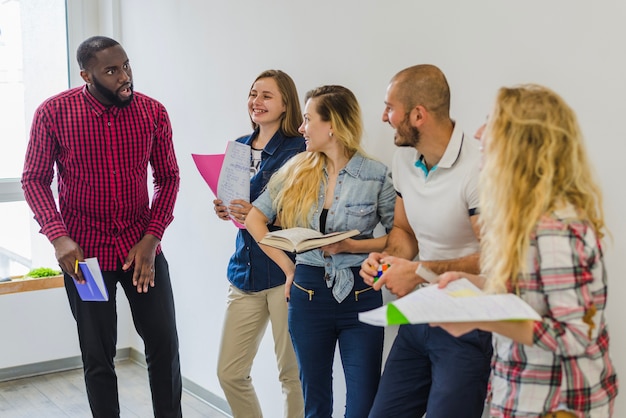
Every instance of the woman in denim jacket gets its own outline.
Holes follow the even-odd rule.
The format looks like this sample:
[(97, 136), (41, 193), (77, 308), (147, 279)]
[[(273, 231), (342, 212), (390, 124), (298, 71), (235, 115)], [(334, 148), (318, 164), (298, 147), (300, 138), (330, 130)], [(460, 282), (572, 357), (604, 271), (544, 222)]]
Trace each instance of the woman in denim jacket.
[[(229, 292), (218, 361), (218, 377), (234, 417), (262, 418), (262, 411), (250, 375), (253, 361), (269, 321), (271, 321), (278, 371), (284, 397), (284, 417), (303, 417), (303, 401), (296, 359), (287, 326), (287, 309), (284, 299), (285, 276), (279, 267), (267, 257), (245, 229), (240, 229), (236, 239), (236, 248), (228, 266)], [(285, 73), (278, 70), (267, 70), (258, 76), (251, 87), (248, 99), (248, 110), (254, 131), (251, 135), (240, 137), (237, 141), (251, 146), (250, 191), (251, 202), (261, 194), (272, 174), (290, 158), (305, 149), (304, 140), (297, 131), (302, 119), (298, 96), (294, 81)], [(221, 200), (217, 199), (213, 201), (217, 216), (224, 220), (234, 219), (243, 224), (246, 216), (252, 206), (246, 200), (232, 200), (227, 208)]]
[(360, 264), (370, 251), (380, 251), (385, 247), (387, 235), (374, 238), (374, 229), (380, 222), (388, 232), (392, 227), (395, 195), (388, 168), (382, 163), (367, 157), (361, 149), (362, 123), (359, 105), (352, 91), (340, 86), (323, 86), (307, 93), (304, 121), (299, 130), (306, 139), (307, 152), (295, 156), (272, 177), (265, 192), (254, 202), (245, 225), (257, 242), (268, 232), (267, 223), (277, 217), (283, 227), (306, 227), (325, 233), (357, 229), (361, 232), (357, 237), (296, 255), (296, 264), (282, 251), (264, 245), (260, 246), (281, 268), (287, 277), (285, 295), (289, 303), (289, 329), (297, 356), (305, 402), (305, 417), (332, 417), (332, 371), (335, 348), (338, 341), (347, 387), (345, 417), (366, 417), (377, 389), (381, 367), (384, 329), (359, 322), (357, 313), (382, 306), (382, 294), (370, 290), (359, 277)]

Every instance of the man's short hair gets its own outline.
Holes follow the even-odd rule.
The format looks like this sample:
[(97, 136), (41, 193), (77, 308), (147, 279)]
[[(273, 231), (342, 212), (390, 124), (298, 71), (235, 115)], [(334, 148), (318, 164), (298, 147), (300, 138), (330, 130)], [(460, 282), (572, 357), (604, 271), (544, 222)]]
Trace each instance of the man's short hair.
[(95, 54), (100, 51), (120, 44), (118, 42), (108, 37), (100, 36), (94, 36), (87, 39), (80, 44), (77, 50), (77, 59), (80, 69), (83, 70), (88, 69), (91, 64), (91, 61), (95, 58)]

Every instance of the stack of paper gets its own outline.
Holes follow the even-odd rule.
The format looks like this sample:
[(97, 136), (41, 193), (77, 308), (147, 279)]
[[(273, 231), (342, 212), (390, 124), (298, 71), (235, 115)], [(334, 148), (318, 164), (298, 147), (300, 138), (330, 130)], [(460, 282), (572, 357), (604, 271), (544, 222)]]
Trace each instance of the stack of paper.
[(417, 290), (405, 296), (376, 309), (359, 314), (359, 320), (368, 324), (380, 326), (403, 324), (414, 324), (440, 322), (463, 322), (509, 320), (541, 320), (540, 315), (529, 305), (520, 298), (513, 294), (486, 294), (468, 280), (464, 278), (449, 283), (445, 288), (441, 289), (435, 284)]

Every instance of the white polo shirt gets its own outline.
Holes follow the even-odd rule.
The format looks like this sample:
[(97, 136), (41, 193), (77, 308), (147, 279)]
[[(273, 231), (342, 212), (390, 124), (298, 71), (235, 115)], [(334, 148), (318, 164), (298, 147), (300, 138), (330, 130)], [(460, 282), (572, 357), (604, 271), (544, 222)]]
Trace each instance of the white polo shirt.
[(427, 173), (421, 159), (421, 154), (413, 147), (402, 147), (396, 150), (392, 163), (392, 172), (394, 187), (397, 193), (402, 197), (407, 217), (417, 239), (419, 247), (419, 259), (426, 261), (452, 259), (465, 256), (479, 251), (479, 243), (472, 228), (470, 217), (478, 208), (478, 181), (480, 162), (479, 142), (464, 134), (456, 125), (444, 154), (438, 164)]

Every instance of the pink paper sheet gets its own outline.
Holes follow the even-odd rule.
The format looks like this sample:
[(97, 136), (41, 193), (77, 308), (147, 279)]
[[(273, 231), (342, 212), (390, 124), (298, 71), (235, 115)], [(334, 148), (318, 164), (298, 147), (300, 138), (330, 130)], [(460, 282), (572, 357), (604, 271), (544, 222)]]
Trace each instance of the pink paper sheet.
[[(213, 193), (217, 197), (218, 180), (224, 160), (226, 154), (210, 154), (208, 155), (192, 154), (192, 157), (201, 175), (206, 182)], [(232, 222), (240, 229), (245, 229), (245, 226), (231, 218)]]

